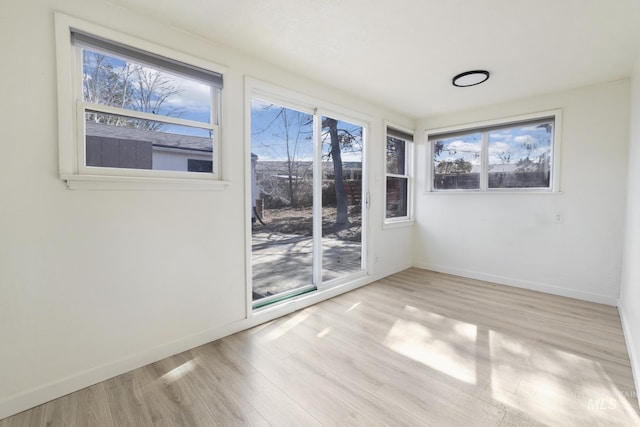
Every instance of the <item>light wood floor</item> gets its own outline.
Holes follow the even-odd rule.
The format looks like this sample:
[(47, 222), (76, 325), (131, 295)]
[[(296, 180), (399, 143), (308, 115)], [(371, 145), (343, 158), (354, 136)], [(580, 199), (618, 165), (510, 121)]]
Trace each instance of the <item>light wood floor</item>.
[(640, 425), (640, 416), (630, 366), (616, 308), (415, 269), (410, 269), (365, 287), (244, 332), (213, 342), (120, 376), (1, 421), (0, 427), (65, 425), (74, 426), (181, 426), (218, 425), (297, 426), (340, 425), (387, 426), (588, 426)]

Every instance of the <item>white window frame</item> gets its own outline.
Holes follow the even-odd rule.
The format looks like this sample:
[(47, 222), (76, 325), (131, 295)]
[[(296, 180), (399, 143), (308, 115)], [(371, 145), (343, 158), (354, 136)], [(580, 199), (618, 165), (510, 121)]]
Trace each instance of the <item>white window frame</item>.
[[(560, 193), (560, 166), (562, 115), (562, 109), (554, 109), (533, 113), (461, 125), (425, 130), (425, 139), (427, 146), (427, 163), (426, 177), (427, 183), (425, 194), (487, 194), (540, 193), (544, 194), (555, 193)], [(488, 140), (483, 136), (481, 148), (481, 162), (480, 185), (479, 189), (442, 190), (434, 189), (433, 182), (434, 169), (433, 164), (433, 150), (434, 144), (429, 140), (436, 136), (451, 133), (463, 133), (484, 132), (486, 128), (516, 126), (523, 122), (539, 120), (554, 119), (551, 153), (552, 159), (551, 174), (549, 187), (541, 188), (488, 188)]]
[[(415, 135), (414, 131), (398, 125), (384, 121), (384, 163), (383, 167), (384, 173), (384, 187), (383, 208), (384, 226), (389, 227), (406, 225), (410, 225), (414, 223), (413, 210), (413, 155)], [(389, 135), (389, 127), (403, 133), (413, 136), (409, 139), (401, 138), (405, 143), (405, 174), (391, 174), (387, 172), (387, 139)], [(386, 183), (388, 177), (407, 179), (407, 215), (400, 217), (387, 217), (387, 192)]]
[[(181, 63), (222, 74), (226, 73), (226, 68), (217, 64), (103, 27), (61, 13), (55, 12), (55, 32), (58, 80), (59, 174), (70, 189), (108, 189), (145, 190), (149, 189), (178, 190), (220, 190), (226, 188), (228, 183), (222, 179), (220, 117), (221, 119), (221, 95), (218, 89), (212, 96), (212, 119), (210, 124), (178, 118), (156, 115), (86, 102), (82, 98), (82, 87), (78, 82), (82, 81), (82, 67), (81, 48), (72, 42), (71, 35), (73, 31), (85, 33), (95, 37), (143, 51)], [(213, 131), (214, 136), (212, 157), (214, 173), (208, 174), (189, 172), (98, 167), (86, 168), (85, 163), (85, 122), (84, 115), (86, 111), (94, 111), (205, 129)]]

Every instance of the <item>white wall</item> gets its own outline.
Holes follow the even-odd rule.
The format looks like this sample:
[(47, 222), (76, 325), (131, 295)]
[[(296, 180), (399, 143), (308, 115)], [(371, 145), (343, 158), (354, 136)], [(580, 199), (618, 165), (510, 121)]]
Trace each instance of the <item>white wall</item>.
[[(617, 301), (619, 290), (626, 183), (629, 111), (629, 80), (622, 80), (446, 116), (427, 118), (418, 123), (418, 135), (423, 139), (418, 156), (418, 175), (421, 181), (418, 189), (414, 265), (425, 268), (614, 305)], [(543, 111), (562, 108), (561, 171), (561, 194), (426, 194), (425, 168), (430, 164), (421, 129), (436, 128)], [(564, 214), (564, 223), (552, 223), (556, 212)]]
[[(371, 204), (370, 227), (371, 258), (380, 260), (370, 269), (370, 280), (411, 265), (412, 228), (382, 230), (384, 119), (411, 128), (411, 120), (243, 55), (171, 27), (128, 12), (106, 0), (39, 0), (0, 2), (0, 52), (5, 60), (0, 68), (0, 143), (2, 147), (0, 182), (0, 418), (90, 384), (267, 319), (247, 319), (245, 269), (245, 213), (245, 169), (249, 164), (244, 140), (244, 77), (249, 75), (356, 111), (371, 118), (369, 147)], [(231, 184), (223, 191), (104, 191), (68, 190), (58, 176), (56, 77), (53, 14), (56, 10), (229, 67), (225, 76), (222, 154), (223, 174)], [(299, 307), (300, 303), (269, 314), (276, 315)]]
[(630, 357), (635, 377), (636, 390), (640, 384), (640, 57), (636, 62), (631, 82), (631, 113), (628, 190), (627, 197), (626, 223), (622, 278), (619, 307)]

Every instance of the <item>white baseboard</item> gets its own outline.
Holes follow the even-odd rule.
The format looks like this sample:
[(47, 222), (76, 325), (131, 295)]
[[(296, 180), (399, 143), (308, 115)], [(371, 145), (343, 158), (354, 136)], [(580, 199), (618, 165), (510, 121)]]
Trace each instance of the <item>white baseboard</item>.
[(239, 331), (243, 329), (243, 322), (236, 322), (217, 328), (213, 328), (137, 353), (100, 366), (95, 367), (14, 395), (0, 401), (0, 420), (36, 406), (130, 371), (168, 357)]
[(612, 306), (616, 306), (617, 302), (617, 296), (610, 296), (575, 290), (576, 289), (565, 288), (536, 282), (528, 281), (507, 277), (445, 266), (419, 262), (414, 262), (413, 267), (444, 273), (510, 286), (578, 299)]
[(640, 361), (638, 357), (640, 354), (640, 349), (633, 340), (633, 336), (631, 332), (631, 327), (628, 318), (626, 309), (622, 301), (618, 299), (618, 309), (621, 321), (623, 332), (629, 355), (634, 381), (636, 390), (635, 391), (639, 406), (640, 404), (640, 394), (638, 394), (640, 383)]
[(208, 329), (100, 366), (95, 367), (43, 385), (18, 393), (0, 401), (0, 420), (60, 397), (176, 354), (266, 322), (368, 284), (385, 277), (411, 267), (410, 263), (389, 268), (385, 272), (372, 275), (363, 275), (356, 280), (321, 291), (297, 297), (273, 307), (251, 313), (247, 318), (222, 326)]

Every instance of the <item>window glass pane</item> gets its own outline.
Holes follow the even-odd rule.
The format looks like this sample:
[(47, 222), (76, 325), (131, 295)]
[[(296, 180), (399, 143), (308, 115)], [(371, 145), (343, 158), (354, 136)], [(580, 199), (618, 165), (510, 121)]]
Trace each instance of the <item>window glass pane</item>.
[(87, 112), (85, 116), (86, 136), (86, 166), (100, 167), (176, 171), (213, 172), (201, 164), (195, 170), (193, 160), (213, 162), (213, 135), (211, 130), (184, 126), (166, 124), (159, 122), (93, 112)]
[(188, 172), (202, 172), (213, 173), (213, 161), (209, 160), (188, 159)]
[(405, 217), (408, 215), (407, 210), (407, 196), (408, 180), (407, 178), (393, 177), (387, 177), (386, 184), (386, 218)]
[(322, 117), (322, 204), (322, 282), (337, 279), (362, 270), (362, 233), (363, 171), (363, 130), (361, 126), (331, 117)]
[(515, 127), (496, 130), (489, 133), (488, 188), (546, 188), (550, 186), (552, 123), (547, 123)]
[(160, 115), (187, 119), (207, 123), (211, 123), (212, 107), (212, 89), (209, 85), (181, 76), (141, 64), (113, 55), (96, 52), (85, 48), (82, 52), (82, 70), (83, 74), (82, 85), (83, 100), (92, 103)]
[(406, 174), (405, 169), (405, 146), (406, 142), (404, 140), (390, 136), (387, 136), (387, 152), (386, 163), (387, 173), (391, 174), (404, 175)]
[(433, 146), (433, 166), (434, 174), (433, 187), (437, 190), (472, 189), (480, 189), (480, 167), (482, 144), (482, 133), (473, 133), (447, 138), (439, 139), (432, 142)]
[(313, 115), (258, 99), (251, 99), (251, 126), (252, 238), (252, 298), (254, 303), (268, 301), (287, 296), (295, 295), (315, 288), (313, 277), (313, 180), (314, 145), (313, 136)]

